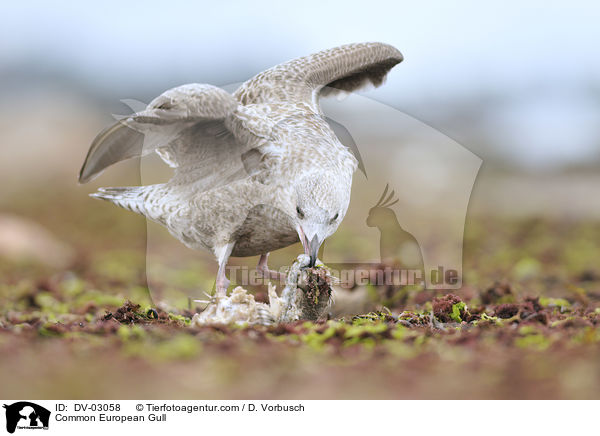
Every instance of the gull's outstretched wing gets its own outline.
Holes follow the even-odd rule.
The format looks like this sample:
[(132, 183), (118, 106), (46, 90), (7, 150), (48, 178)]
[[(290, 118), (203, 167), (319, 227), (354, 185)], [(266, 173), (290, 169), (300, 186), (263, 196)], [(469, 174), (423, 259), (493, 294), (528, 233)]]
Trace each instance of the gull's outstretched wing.
[(239, 87), (234, 96), (243, 104), (275, 103), (280, 102), (308, 104), (314, 112), (320, 113), (318, 101), (320, 96), (327, 96), (337, 91), (352, 92), (369, 83), (375, 86), (379, 86), (391, 68), (403, 60), (402, 54), (393, 46), (381, 43), (357, 43), (342, 46), (292, 60), (269, 69), (257, 75)]
[(276, 160), (277, 152), (273, 147), (263, 147), (273, 127), (287, 112), (281, 111), (274, 116), (261, 112), (260, 104), (302, 103), (318, 116), (322, 115), (318, 103), (319, 96), (338, 91), (353, 91), (368, 83), (380, 85), (389, 70), (403, 59), (401, 53), (392, 46), (379, 43), (363, 43), (346, 45), (287, 62), (261, 73), (241, 86), (233, 96), (218, 87), (201, 84), (184, 85), (165, 92), (150, 103), (146, 109), (123, 119), (99, 134), (93, 142), (80, 173), (79, 182), (84, 183), (90, 181), (110, 165), (129, 158), (142, 156), (155, 151), (176, 171), (171, 184), (195, 184), (196, 188), (204, 190), (249, 175), (265, 180), (271, 165)]

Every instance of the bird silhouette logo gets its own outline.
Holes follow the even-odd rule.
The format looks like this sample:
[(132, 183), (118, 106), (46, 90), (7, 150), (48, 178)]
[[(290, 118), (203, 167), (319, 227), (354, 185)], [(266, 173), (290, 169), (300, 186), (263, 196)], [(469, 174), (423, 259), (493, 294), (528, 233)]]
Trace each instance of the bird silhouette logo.
[(8, 433), (14, 433), (16, 429), (48, 429), (51, 412), (45, 408), (32, 402), (21, 401), (8, 405), (4, 405), (6, 417), (6, 428)]
[(366, 221), (366, 225), (370, 227), (376, 227), (380, 233), (380, 253), (381, 263), (387, 265), (416, 270), (423, 270), (423, 259), (420, 246), (416, 238), (410, 233), (402, 228), (395, 212), (391, 207), (396, 204), (400, 200), (394, 199), (395, 191), (392, 190), (388, 195), (389, 184), (386, 184), (384, 191), (376, 205), (370, 209)]

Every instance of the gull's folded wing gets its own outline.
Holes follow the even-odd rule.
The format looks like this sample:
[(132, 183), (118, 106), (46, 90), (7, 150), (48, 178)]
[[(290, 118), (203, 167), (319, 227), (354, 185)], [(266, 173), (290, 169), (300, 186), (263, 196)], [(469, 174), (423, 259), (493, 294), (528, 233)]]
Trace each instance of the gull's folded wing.
[[(226, 117), (235, 110), (238, 103), (231, 95), (217, 87), (200, 84), (189, 84), (166, 91), (151, 102), (145, 110), (124, 118), (100, 133), (93, 141), (79, 175), (79, 183), (86, 183), (98, 175), (106, 168), (113, 164), (126, 159), (145, 155), (156, 150), (171, 166), (178, 166), (177, 160), (185, 163), (185, 157), (177, 154), (169, 145), (175, 141), (181, 143), (181, 135), (190, 135), (190, 128), (198, 135), (206, 125), (211, 135), (215, 130), (226, 132), (223, 122)], [(202, 145), (211, 148), (211, 141), (205, 140)]]

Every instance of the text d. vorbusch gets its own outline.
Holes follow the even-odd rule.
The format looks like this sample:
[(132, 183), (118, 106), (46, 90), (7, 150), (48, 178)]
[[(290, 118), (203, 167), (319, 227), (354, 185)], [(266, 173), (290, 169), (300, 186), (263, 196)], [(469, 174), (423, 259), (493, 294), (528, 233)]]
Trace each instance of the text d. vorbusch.
[[(261, 403), (260, 405), (262, 412), (302, 412), (305, 410), (303, 404), (292, 405), (288, 405), (274, 404), (276, 405), (269, 404), (265, 404)], [(251, 403), (247, 405), (249, 411), (256, 411), (256, 406)]]

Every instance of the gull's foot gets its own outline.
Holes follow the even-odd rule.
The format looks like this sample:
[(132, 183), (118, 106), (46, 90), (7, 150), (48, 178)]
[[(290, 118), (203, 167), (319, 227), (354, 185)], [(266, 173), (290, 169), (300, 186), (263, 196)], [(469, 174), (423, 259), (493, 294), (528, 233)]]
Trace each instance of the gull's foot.
[(274, 280), (280, 283), (285, 283), (287, 275), (270, 269), (268, 267), (268, 253), (261, 256), (256, 268), (258, 272), (262, 275), (263, 278)]
[(281, 273), (277, 271), (271, 270), (265, 265), (263, 266), (259, 264), (257, 267), (257, 271), (261, 274), (263, 278), (267, 278), (273, 280), (274, 280), (280, 283), (284, 283), (286, 279), (287, 275), (283, 273)]

